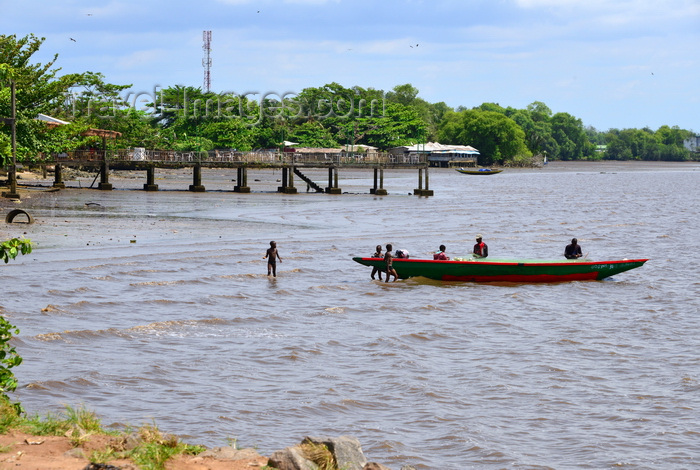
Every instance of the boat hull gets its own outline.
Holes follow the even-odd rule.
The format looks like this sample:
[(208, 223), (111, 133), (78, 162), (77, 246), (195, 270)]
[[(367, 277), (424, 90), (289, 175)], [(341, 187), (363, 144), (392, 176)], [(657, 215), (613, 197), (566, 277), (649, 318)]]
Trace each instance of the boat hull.
[(490, 175), (499, 173), (503, 171), (504, 170), (499, 169), (493, 170), (495, 169), (487, 169), (473, 170), (457, 169), (455, 170), (463, 174), (474, 175)]
[[(580, 260), (550, 261), (518, 260), (486, 260), (444, 261), (421, 259), (393, 259), (393, 267), (401, 279), (419, 276), (435, 280), (450, 281), (478, 282), (544, 283), (595, 280), (601, 280), (619, 273), (642, 266), (648, 259), (604, 261), (584, 261)], [(356, 257), (352, 259), (362, 265), (377, 267), (382, 270), (387, 269), (383, 258), (366, 258)]]

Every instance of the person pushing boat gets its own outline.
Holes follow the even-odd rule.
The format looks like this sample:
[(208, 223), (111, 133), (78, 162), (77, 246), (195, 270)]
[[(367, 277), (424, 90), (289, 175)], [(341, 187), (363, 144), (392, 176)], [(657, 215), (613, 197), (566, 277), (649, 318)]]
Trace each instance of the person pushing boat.
[(386, 264), (386, 282), (390, 282), (390, 276), (394, 275), (394, 282), (398, 280), (398, 275), (394, 268), (392, 264), (393, 260), (393, 256), (392, 252), (393, 246), (390, 244), (386, 244), (386, 251), (384, 259)]
[[(372, 269), (371, 277), (373, 281), (375, 279), (375, 275), (378, 274), (378, 277), (379, 281), (382, 281), (382, 271), (376, 266)], [(373, 255), (372, 257), (375, 258), (381, 258), (382, 256), (382, 248), (381, 244), (376, 246), (376, 251)]]

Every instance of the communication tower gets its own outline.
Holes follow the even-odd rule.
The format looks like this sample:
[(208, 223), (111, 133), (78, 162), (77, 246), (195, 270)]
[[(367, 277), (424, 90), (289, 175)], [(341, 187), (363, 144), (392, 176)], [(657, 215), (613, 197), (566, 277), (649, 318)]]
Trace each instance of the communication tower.
[(210, 55), (211, 51), (211, 31), (204, 30), (203, 33), (203, 43), (204, 57), (202, 60), (202, 64), (204, 68), (204, 73), (203, 92), (208, 93), (210, 90), (211, 83), (210, 76), (210, 70), (212, 63)]

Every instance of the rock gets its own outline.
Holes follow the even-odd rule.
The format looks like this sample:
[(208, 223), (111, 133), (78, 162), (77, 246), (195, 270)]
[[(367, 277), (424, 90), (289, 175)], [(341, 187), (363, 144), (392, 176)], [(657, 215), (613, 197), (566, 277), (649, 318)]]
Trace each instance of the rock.
[(305, 458), (299, 446), (292, 447), (288, 447), (282, 450), (274, 452), (268, 459), (268, 466), (274, 468), (281, 470), (318, 470), (318, 466)]
[(310, 442), (316, 444), (324, 444), (334, 456), (338, 468), (345, 470), (362, 470), (366, 464), (367, 460), (363, 453), (359, 440), (350, 436), (341, 436), (336, 438), (322, 437), (306, 437), (303, 442)]
[(87, 457), (85, 455), (82, 448), (74, 448), (65, 452), (64, 455), (68, 457), (82, 459)]
[(363, 468), (363, 470), (392, 470), (387, 467), (378, 463), (372, 462), (368, 462)]
[(240, 449), (235, 449), (234, 447), (226, 446), (224, 447), (219, 447), (207, 450), (199, 454), (200, 457), (211, 457), (219, 459), (236, 460), (249, 460), (260, 458), (260, 454), (252, 448)]

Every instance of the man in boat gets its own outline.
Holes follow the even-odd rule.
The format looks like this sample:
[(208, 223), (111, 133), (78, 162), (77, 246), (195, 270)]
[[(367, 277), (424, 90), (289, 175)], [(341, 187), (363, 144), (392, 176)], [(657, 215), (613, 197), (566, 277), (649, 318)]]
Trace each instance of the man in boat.
[(439, 251), (434, 254), (434, 260), (449, 260), (449, 258), (445, 253), (446, 249), (445, 245), (440, 245), (439, 250)]
[(401, 258), (406, 259), (410, 257), (410, 252), (409, 254), (408, 250), (402, 249), (397, 249), (395, 255), (396, 258)]
[(484, 258), (488, 257), (488, 247), (482, 240), (482, 235), (476, 235), (476, 244), (474, 245), (473, 252), (474, 257), (479, 258)]
[(570, 244), (566, 246), (564, 254), (565, 258), (570, 259), (577, 259), (582, 257), (582, 250), (580, 245), (578, 245), (576, 238), (573, 238)]

